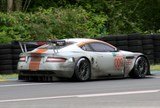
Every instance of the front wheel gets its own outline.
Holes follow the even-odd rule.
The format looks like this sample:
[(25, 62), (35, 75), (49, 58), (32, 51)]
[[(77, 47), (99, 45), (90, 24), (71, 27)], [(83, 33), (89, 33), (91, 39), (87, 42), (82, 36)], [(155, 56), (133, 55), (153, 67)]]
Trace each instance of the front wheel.
[(146, 58), (142, 56), (141, 56), (136, 59), (134, 67), (130, 74), (131, 77), (136, 78), (144, 78), (147, 73), (149, 70), (149, 64)]
[(73, 78), (79, 81), (86, 81), (90, 79), (91, 75), (91, 69), (90, 62), (85, 58), (80, 58), (76, 64), (75, 66), (75, 70), (74, 73)]

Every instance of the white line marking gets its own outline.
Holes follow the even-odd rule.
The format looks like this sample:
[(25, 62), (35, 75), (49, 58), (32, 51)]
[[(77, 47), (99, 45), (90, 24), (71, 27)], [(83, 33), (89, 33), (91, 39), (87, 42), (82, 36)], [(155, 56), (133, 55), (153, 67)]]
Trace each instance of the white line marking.
[(0, 103), (11, 102), (15, 102), (28, 101), (43, 100), (56, 99), (71, 98), (80, 98), (95, 97), (110, 96), (122, 95), (137, 94), (152, 93), (160, 92), (160, 90), (147, 90), (143, 91), (135, 91), (121, 92), (110, 93), (106, 93), (92, 94), (87, 94), (77, 95), (73, 95), (59, 96), (45, 97), (31, 98), (17, 99), (4, 100), (0, 100)]
[(46, 97), (32, 98), (20, 99), (16, 99), (4, 100), (0, 100), (0, 103), (9, 102), (14, 102), (27, 101), (41, 100), (55, 99), (68, 98), (76, 97), (73, 95), (69, 95), (71, 96), (60, 96)]
[(95, 94), (79, 95), (78, 97), (93, 97), (104, 96), (108, 96), (121, 95), (135, 94), (141, 94), (148, 93), (152, 93), (159, 92), (160, 90), (146, 90), (144, 91), (135, 91), (121, 92), (109, 93)]
[(0, 85), (0, 88), (7, 87), (12, 87), (25, 86), (30, 86), (37, 85), (41, 85), (52, 84), (50, 83), (31, 83), (29, 84), (17, 84), (5, 85)]

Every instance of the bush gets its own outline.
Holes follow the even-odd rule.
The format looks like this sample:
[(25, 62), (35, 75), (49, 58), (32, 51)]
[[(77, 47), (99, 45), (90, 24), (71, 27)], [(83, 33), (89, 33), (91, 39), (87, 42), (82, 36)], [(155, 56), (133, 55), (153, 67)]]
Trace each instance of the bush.
[(8, 43), (12, 41), (12, 38), (8, 37), (5, 32), (0, 32), (0, 43)]
[(70, 7), (72, 6), (65, 8), (58, 8), (42, 9), (40, 8), (38, 12), (32, 13), (12, 12), (14, 13), (0, 13), (0, 25), (1, 23), (0, 31), (1, 35), (3, 35), (9, 39), (16, 40), (42, 40), (53, 39), (57, 38), (60, 39), (64, 38), (89, 37), (95, 37), (104, 34), (106, 34), (106, 31), (104, 25), (106, 21), (106, 17), (107, 16), (94, 14), (90, 12), (88, 12), (81, 7)]

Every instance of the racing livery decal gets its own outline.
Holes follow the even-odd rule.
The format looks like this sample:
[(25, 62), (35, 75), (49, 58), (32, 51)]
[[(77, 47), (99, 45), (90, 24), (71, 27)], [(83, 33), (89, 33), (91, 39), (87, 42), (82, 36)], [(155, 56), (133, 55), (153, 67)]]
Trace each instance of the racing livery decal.
[(38, 49), (36, 52), (31, 54), (31, 60), (29, 65), (29, 69), (33, 71), (35, 71), (39, 69), (39, 67), (41, 60), (41, 56), (38, 54), (41, 54), (45, 52), (46, 51), (48, 50), (44, 49)]
[(115, 69), (119, 71), (123, 65), (123, 56), (115, 56), (114, 61), (114, 63)]

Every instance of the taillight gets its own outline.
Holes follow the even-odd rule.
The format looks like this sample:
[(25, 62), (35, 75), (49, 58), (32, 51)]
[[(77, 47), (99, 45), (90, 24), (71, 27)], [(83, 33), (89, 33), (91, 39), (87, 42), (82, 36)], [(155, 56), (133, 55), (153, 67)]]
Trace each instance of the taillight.
[(48, 57), (46, 61), (47, 62), (65, 62), (67, 60), (65, 58), (53, 57)]
[(25, 62), (26, 60), (26, 56), (21, 56), (23, 57), (20, 57), (19, 61), (21, 62)]

